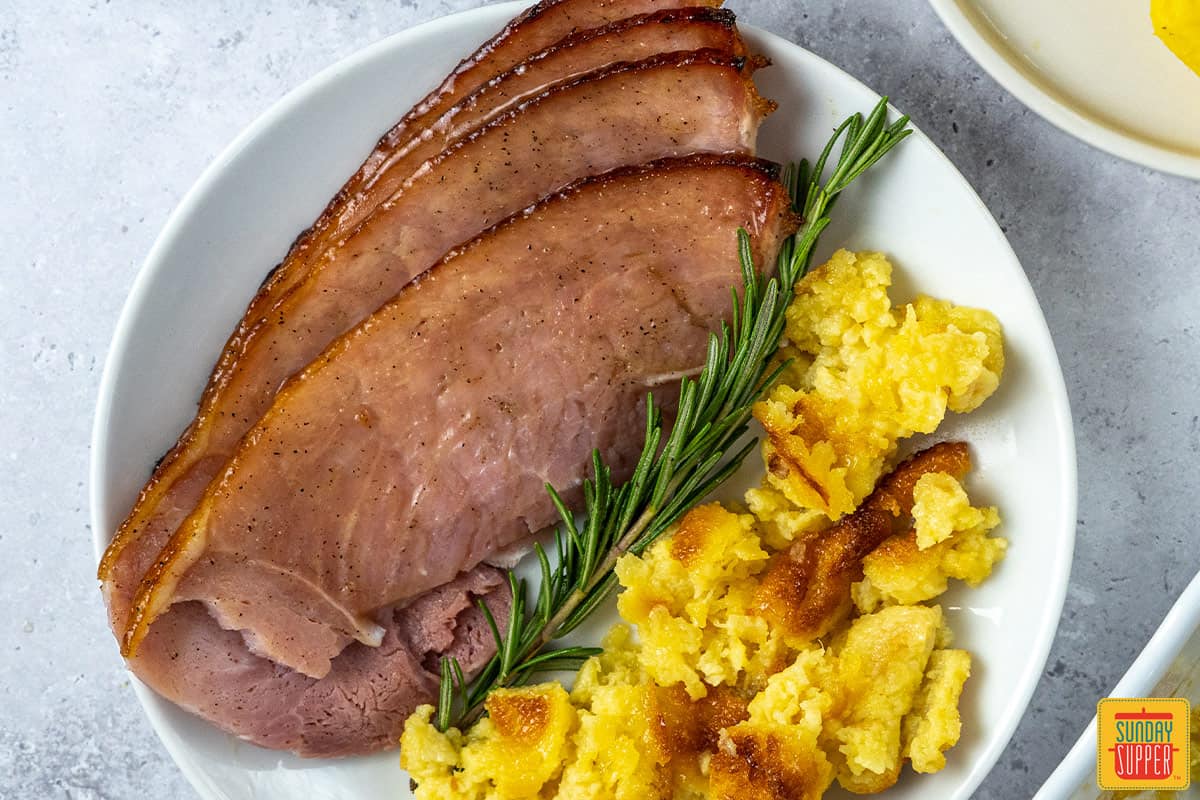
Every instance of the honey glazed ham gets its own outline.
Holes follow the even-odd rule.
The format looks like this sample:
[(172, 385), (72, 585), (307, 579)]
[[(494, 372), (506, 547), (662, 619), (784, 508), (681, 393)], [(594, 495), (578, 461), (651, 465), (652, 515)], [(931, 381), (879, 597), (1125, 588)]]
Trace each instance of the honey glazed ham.
[[(658, 55), (644, 61), (619, 63), (557, 85), (471, 131), (426, 162), (340, 246), (332, 249), (278, 302), (265, 322), (240, 335), (236, 359), (223, 358), (210, 382), (199, 413), (125, 526), (124, 541), (115, 540), (104, 577), (109, 585), (122, 586), (139, 580), (161, 547), (230, 456), (239, 439), (265, 411), (280, 384), (316, 357), (332, 340), (360, 322), (449, 249), (576, 178), (661, 157), (698, 152), (750, 152), (765, 105), (754, 90), (742, 58), (715, 49)], [(118, 627), (124, 618), (123, 591), (111, 592), (110, 611)]]
[(708, 333), (719, 327), (740, 274), (735, 231), (748, 229), (756, 262), (766, 270), (797, 223), (774, 166), (753, 157), (757, 127), (772, 105), (755, 93), (749, 57), (728, 13), (703, 3), (562, 0), (540, 3), (509, 24), (393, 128), (266, 281), (221, 354), (195, 420), (157, 468), (102, 561), (100, 573), (114, 631), (135, 674), (166, 698), (249, 741), (310, 756), (346, 755), (394, 746), (405, 716), (436, 693), (438, 659), (453, 654), (469, 669), (482, 667), (495, 648), (476, 604), (482, 598), (504, 621), (508, 589), (490, 560), (554, 520), (555, 510), (543, 487), (549, 481), (576, 503), (589, 454), (598, 447), (617, 473), (628, 470), (641, 446), (647, 392), (669, 398), (679, 377), (701, 366)]
[[(125, 623), (116, 585), (138, 579), (163, 541), (192, 507), (206, 484), (222, 466), (226, 451), (263, 410), (233, 408), (229, 404), (267, 402), (280, 383), (308, 361), (270, 361), (271, 374), (257, 374), (257, 383), (268, 388), (246, 392), (230, 386), (244, 372), (238, 364), (271, 348), (274, 328), (284, 310), (279, 307), (309, 275), (314, 261), (337, 261), (332, 253), (431, 156), (490, 117), (559, 83), (615, 63), (703, 48), (740, 56), (742, 49), (730, 14), (707, 7), (677, 9), (672, 2), (590, 2), (582, 0), (537, 5), (459, 66), (457, 72), (383, 137), (371, 155), (264, 283), (226, 345), (202, 397), (200, 413), (161, 462), (103, 558), (100, 571), (116, 627)], [(403, 277), (395, 276), (362, 301), (360, 312), (344, 314), (357, 322), (403, 286)], [(126, 546), (148, 534), (154, 541), (123, 556)], [(320, 345), (307, 354), (310, 360), (331, 338), (308, 341)], [(234, 430), (211, 430), (223, 423)]]

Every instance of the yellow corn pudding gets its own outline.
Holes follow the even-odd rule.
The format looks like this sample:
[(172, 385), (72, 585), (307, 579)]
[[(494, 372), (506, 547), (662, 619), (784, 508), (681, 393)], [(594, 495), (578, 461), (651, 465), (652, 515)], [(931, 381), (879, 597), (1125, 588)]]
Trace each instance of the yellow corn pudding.
[(798, 800), (821, 797), (835, 783), (855, 793), (879, 793), (895, 783), (906, 766), (923, 773), (940, 771), (960, 734), (959, 698), (972, 669), (970, 653), (952, 647), (952, 636), (936, 600), (956, 580), (973, 586), (986, 579), (1005, 552), (997, 509), (973, 505), (963, 484), (972, 463), (965, 443), (944, 441), (899, 461), (901, 440), (936, 429), (948, 411), (967, 412), (979, 406), (998, 386), (1004, 363), (1001, 329), (993, 314), (923, 297), (896, 309), (889, 296), (892, 267), (882, 255), (841, 251), (802, 281), (788, 313), (783, 357), (793, 358), (782, 381), (754, 410), (765, 431), (763, 484), (747, 493), (744, 508), (713, 503), (697, 507), (641, 556), (627, 555), (618, 561), (620, 623), (607, 635), (603, 654), (585, 662), (569, 692), (556, 682), (496, 691), (487, 699), (485, 715), (467, 731), (437, 731), (428, 705), (409, 718), (401, 740), (401, 760), (422, 800), (677, 799)]
[(855, 254), (842, 250), (803, 280), (787, 313), (786, 335), (789, 341), (780, 354), (793, 360), (795, 368), (755, 411), (767, 434), (763, 446), (768, 484), (799, 508), (818, 510), (835, 519), (854, 510), (872, 489), (903, 437), (935, 431), (948, 410), (970, 412), (995, 390), (1005, 364), (999, 323), (990, 312), (957, 306), (927, 297), (894, 309), (889, 296), (892, 267), (880, 253)]

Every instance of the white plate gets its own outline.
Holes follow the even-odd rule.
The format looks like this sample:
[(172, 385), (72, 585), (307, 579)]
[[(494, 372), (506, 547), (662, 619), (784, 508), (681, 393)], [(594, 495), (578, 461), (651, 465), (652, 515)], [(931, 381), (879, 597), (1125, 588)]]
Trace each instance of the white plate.
[[(441, 19), (389, 38), (328, 69), (283, 99), (239, 137), (206, 171), (169, 220), (137, 278), (118, 325), (101, 384), (92, 451), (92, 517), (98, 554), (126, 512), (154, 462), (187, 422), (217, 353), (259, 282), (359, 163), (385, 129), (463, 56), (518, 12), (520, 4), (504, 4)], [(852, 190), (837, 209), (837, 223), (824, 235), (822, 258), (836, 246), (885, 249), (899, 266), (901, 292), (917, 289), (995, 311), (1007, 329), (1009, 366), (1000, 390), (978, 413), (945, 428), (973, 442), (979, 468), (971, 480), (978, 497), (1002, 507), (1011, 553), (991, 580), (975, 592), (954, 591), (944, 600), (960, 644), (976, 653), (976, 666), (964, 698), (965, 732), (946, 770), (934, 777), (904, 778), (892, 797), (966, 798), (991, 768), (1021, 717), (1041, 673), (1060, 614), (1071, 561), (1076, 500), (1074, 441), (1063, 379), (1042, 314), (1020, 265), (992, 218), (968, 184), (928, 139), (918, 133)], [(204, 798), (385, 798), (399, 800), (409, 795), (395, 753), (340, 761), (307, 761), (243, 744), (173, 706), (135, 682), (139, 698), (168, 750)], [(762, 131), (762, 154), (779, 159), (817, 154), (838, 120), (875, 104), (877, 95), (840, 70), (781, 38), (746, 27), (751, 47), (770, 56), (776, 65), (759, 73), (760, 88), (782, 106)]]
[(1032, 110), (1063, 130), (1100, 149), (1154, 169), (1200, 179), (1200, 77), (1193, 73), (1153, 34), (1147, 0), (929, 0), (933, 7), (962, 46), (991, 76)]

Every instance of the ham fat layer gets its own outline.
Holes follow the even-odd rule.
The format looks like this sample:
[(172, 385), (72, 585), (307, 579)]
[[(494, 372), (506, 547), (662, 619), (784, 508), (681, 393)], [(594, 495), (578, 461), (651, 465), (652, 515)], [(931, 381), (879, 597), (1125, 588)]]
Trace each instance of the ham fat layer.
[(308, 676), (322, 677), (349, 641), (376, 647), (387, 634), (377, 612), (434, 588), (554, 520), (544, 483), (570, 490), (580, 485), (593, 447), (624, 474), (639, 451), (645, 394), (702, 364), (707, 334), (719, 325), (739, 276), (735, 230), (750, 230), (758, 264), (772, 264), (780, 242), (797, 226), (772, 164), (730, 154), (672, 159), (586, 179), (453, 251), (289, 382), (154, 564), (135, 601), (128, 643), (134, 648), (157, 616), (179, 601), (202, 601), (225, 628), (240, 630), (256, 652)]

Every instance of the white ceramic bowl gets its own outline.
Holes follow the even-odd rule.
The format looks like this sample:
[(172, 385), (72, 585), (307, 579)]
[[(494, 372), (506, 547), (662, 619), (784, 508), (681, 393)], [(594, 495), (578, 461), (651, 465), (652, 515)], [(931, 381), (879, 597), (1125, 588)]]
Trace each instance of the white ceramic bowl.
[[(837, 221), (824, 235), (821, 258), (837, 246), (888, 251), (898, 267), (898, 291), (905, 297), (918, 290), (995, 311), (1007, 331), (1009, 367), (998, 394), (970, 418), (948, 420), (945, 435), (966, 437), (973, 445), (978, 466), (970, 485), (978, 499), (1001, 506), (1011, 553), (990, 581), (977, 590), (954, 589), (943, 600), (960, 644), (975, 653), (975, 669), (964, 696), (965, 732), (945, 771), (935, 776), (905, 776), (890, 796), (966, 798), (987, 774), (1017, 725), (1040, 675), (1060, 616), (1071, 560), (1075, 522), (1076, 476), (1071, 420), (1060, 369), (1044, 320), (1026, 277), (995, 222), (965, 180), (927, 138), (918, 133), (849, 192), (837, 209)], [(130, 505), (152, 465), (187, 422), (219, 349), (263, 276), (363, 159), (382, 132), (464, 55), (519, 11), (521, 4), (503, 4), (444, 18), (391, 37), (333, 66), (291, 93), (246, 130), (207, 170), (172, 215), (139, 274), (117, 327), (101, 384), (92, 449), (92, 520), (99, 554)], [(169, 752), (204, 798), (405, 798), (408, 784), (394, 753), (340, 761), (306, 761), (239, 742), (166, 702), (135, 682), (138, 695)], [(751, 47), (772, 57), (774, 65), (757, 76), (762, 90), (782, 106), (763, 128), (760, 148), (765, 156), (786, 159), (817, 154), (838, 120), (855, 111), (868, 111), (878, 96), (844, 72), (781, 38), (746, 27)]]
[(932, 0), (931, 4), (956, 39), (993, 78), (1032, 110), (1064, 131), (1108, 153), (1159, 170), (1200, 180), (1200, 80), (1153, 35), (1147, 0)]
[[(1108, 696), (1118, 698), (1165, 697), (1182, 697), (1189, 700), (1194, 709), (1200, 701), (1200, 574), (1197, 574), (1180, 596), (1141, 653)], [(1034, 800), (1093, 800), (1104, 795), (1097, 789), (1097, 745), (1096, 722), (1094, 717), (1059, 766), (1037, 793)], [(1192, 798), (1200, 787), (1200, 776), (1193, 775), (1191, 791), (1186, 795)]]

